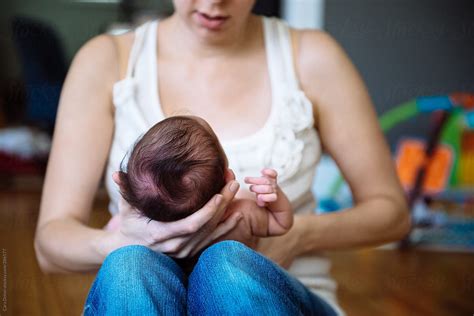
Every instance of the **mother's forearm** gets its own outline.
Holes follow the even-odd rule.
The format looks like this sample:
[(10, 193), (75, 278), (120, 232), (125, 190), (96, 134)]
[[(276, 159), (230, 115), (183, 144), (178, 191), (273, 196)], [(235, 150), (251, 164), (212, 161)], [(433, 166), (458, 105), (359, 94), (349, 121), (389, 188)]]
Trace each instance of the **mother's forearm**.
[(108, 232), (103, 230), (90, 228), (79, 222), (73, 219), (58, 219), (47, 223), (37, 229), (34, 245), (40, 267), (45, 272), (61, 273), (91, 271), (99, 268), (107, 253), (102, 250), (103, 246), (101, 241), (105, 240), (105, 236)]
[(319, 251), (326, 250), (348, 249), (369, 246), (374, 246), (403, 238), (408, 232), (410, 228), (410, 219), (407, 207), (404, 201), (393, 199), (388, 196), (380, 196), (357, 204), (356, 206), (338, 212), (321, 215), (312, 214), (306, 215), (299, 215), (295, 217), (295, 224), (293, 229), (297, 230), (300, 239), (298, 253), (300, 255), (308, 254)]

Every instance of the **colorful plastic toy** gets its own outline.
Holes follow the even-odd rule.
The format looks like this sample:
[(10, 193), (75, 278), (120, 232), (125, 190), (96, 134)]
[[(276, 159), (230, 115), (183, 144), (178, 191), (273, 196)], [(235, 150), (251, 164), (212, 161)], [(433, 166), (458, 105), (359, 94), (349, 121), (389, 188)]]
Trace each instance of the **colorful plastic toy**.
[[(410, 203), (420, 195), (440, 193), (444, 190), (459, 188), (474, 187), (474, 94), (466, 93), (454, 93), (452, 94), (417, 98), (399, 105), (382, 115), (379, 120), (383, 131), (387, 132), (397, 125), (424, 113), (433, 113), (436, 123), (427, 142), (411, 139), (402, 141), (398, 149), (399, 157), (397, 167), (401, 180), (409, 194)], [(342, 205), (337, 202), (342, 188), (347, 185), (340, 174), (329, 185), (330, 189), (328, 193), (319, 203), (322, 211), (334, 211), (340, 209)], [(466, 190), (467, 194), (472, 194), (471, 190)]]

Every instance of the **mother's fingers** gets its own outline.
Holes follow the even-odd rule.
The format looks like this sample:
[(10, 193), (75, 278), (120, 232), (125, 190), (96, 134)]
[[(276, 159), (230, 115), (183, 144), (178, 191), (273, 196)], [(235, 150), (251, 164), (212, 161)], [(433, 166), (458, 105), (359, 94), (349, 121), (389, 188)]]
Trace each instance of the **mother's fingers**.
[(152, 245), (151, 246), (150, 248), (156, 251), (158, 251), (168, 255), (171, 255), (180, 251), (185, 247), (190, 238), (190, 236), (187, 236), (183, 237), (178, 237), (169, 239), (163, 242), (158, 242)]
[(189, 235), (196, 232), (213, 217), (216, 210), (222, 199), (222, 196), (217, 195), (207, 203), (203, 208), (183, 219), (172, 222), (168, 222), (150, 221), (150, 229), (157, 231), (156, 240), (158, 242), (184, 235)]
[(229, 204), (234, 198), (240, 186), (238, 182), (234, 180), (228, 182), (220, 192), (220, 197), (217, 202), (217, 203), (213, 205), (215, 207), (211, 225), (207, 226), (207, 231), (212, 232), (217, 225), (221, 220)]
[(149, 224), (150, 229), (157, 232), (156, 233), (155, 237), (157, 242), (176, 237), (186, 235), (193, 234), (197, 232), (210, 221), (214, 218), (220, 220), (228, 204), (234, 197), (239, 187), (238, 182), (233, 180), (226, 184), (222, 191), (209, 201), (203, 208), (183, 219), (172, 222), (165, 222), (151, 221)]
[(224, 197), (224, 201), (225, 205), (233, 199), (238, 190), (240, 185), (239, 184), (236, 180), (230, 180), (232, 181), (228, 181), (220, 193)]
[(214, 231), (204, 239), (192, 246), (191, 256), (193, 256), (197, 253), (203, 248), (208, 246), (217, 239), (223, 236), (228, 233), (237, 226), (239, 222), (244, 216), (240, 213), (234, 213), (222, 223), (220, 223)]

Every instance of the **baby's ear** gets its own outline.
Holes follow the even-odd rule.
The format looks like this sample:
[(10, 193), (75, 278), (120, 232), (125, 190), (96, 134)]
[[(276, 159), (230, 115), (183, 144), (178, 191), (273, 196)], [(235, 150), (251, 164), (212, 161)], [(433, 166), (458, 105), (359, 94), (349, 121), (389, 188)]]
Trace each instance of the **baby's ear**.
[(235, 180), (235, 175), (233, 171), (231, 170), (233, 169), (227, 168), (225, 171), (225, 182), (228, 183), (230, 181)]
[(120, 189), (121, 187), (121, 176), (123, 176), (124, 172), (120, 171), (117, 171), (112, 174), (113, 181), (119, 186)]

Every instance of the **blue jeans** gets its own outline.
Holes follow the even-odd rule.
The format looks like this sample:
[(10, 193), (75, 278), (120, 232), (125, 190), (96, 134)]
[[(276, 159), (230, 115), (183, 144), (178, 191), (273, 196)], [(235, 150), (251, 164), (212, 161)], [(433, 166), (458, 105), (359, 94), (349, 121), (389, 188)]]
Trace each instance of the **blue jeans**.
[(212, 245), (203, 252), (191, 273), (188, 277), (173, 259), (143, 246), (128, 246), (116, 250), (107, 257), (98, 273), (89, 293), (84, 310), (84, 315), (244, 315), (336, 315), (335, 311), (323, 300), (311, 292), (295, 278), (270, 260), (239, 242), (233, 241), (224, 241)]

